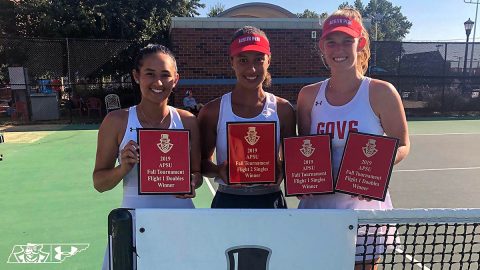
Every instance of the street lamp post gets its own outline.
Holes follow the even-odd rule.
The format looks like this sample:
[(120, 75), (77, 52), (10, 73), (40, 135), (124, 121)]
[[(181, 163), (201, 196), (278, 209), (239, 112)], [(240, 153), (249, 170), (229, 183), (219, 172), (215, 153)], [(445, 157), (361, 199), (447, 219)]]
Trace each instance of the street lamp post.
[(375, 24), (375, 38), (374, 55), (374, 64), (373, 66), (375, 67), (377, 63), (377, 52), (378, 34), (378, 22), (382, 20), (384, 16), (382, 15), (384, 14), (376, 13), (370, 17), (372, 18), (372, 19)]
[(469, 36), (473, 27), (474, 23), (474, 22), (470, 20), (470, 17), (464, 24), (466, 36), (466, 42), (465, 55), (464, 64), (463, 75), (466, 76), (467, 65), (468, 49)]
[[(474, 56), (474, 50), (476, 34), (476, 23), (473, 30), (472, 44), (471, 49), (471, 53), (470, 70), (472, 67), (472, 60)], [(475, 20), (476, 21), (477, 21), (478, 9), (480, 2), (480, 0), (464, 0), (465, 3), (474, 4), (476, 5)]]

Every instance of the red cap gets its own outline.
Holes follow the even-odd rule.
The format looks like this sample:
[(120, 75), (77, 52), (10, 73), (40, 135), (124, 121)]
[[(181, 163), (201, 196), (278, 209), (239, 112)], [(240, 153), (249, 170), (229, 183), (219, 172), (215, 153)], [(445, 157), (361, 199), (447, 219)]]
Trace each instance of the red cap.
[(323, 26), (321, 39), (325, 38), (329, 34), (333, 32), (342, 32), (355, 38), (361, 37), (363, 27), (359, 22), (351, 18), (343, 16), (332, 16), (325, 20)]
[(270, 55), (271, 54), (270, 49), (269, 42), (264, 36), (256, 34), (248, 34), (237, 37), (231, 44), (230, 47), (230, 56), (234, 56), (242, 52), (249, 51), (255, 51)]

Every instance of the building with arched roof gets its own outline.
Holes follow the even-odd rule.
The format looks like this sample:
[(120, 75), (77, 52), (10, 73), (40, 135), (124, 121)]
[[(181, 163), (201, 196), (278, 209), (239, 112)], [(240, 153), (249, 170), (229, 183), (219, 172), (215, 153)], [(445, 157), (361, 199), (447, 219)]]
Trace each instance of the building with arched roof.
[[(318, 19), (310, 18), (299, 18), (288, 10), (276, 5), (256, 2), (236, 6), (228, 9), (214, 17), (176, 17), (172, 19), (170, 30), (170, 46), (176, 57), (181, 79), (176, 90), (177, 95), (183, 96), (187, 90), (193, 90), (197, 101), (205, 103), (227, 92), (231, 91), (236, 81), (235, 75), (232, 69), (228, 52), (231, 37), (236, 30), (244, 26), (249, 25), (259, 28), (265, 32), (270, 42), (272, 57), (271, 65), (269, 70), (272, 76), (272, 86), (266, 90), (295, 103), (298, 92), (305, 85), (321, 80), (328, 76), (329, 72), (323, 65), (319, 57), (318, 42), (321, 31), (321, 24)], [(182, 98), (176, 98), (180, 107)]]
[(279, 6), (269, 3), (253, 2), (251, 3), (247, 3), (235, 6), (224, 11), (215, 17), (243, 18), (297, 18), (297, 16), (289, 11)]

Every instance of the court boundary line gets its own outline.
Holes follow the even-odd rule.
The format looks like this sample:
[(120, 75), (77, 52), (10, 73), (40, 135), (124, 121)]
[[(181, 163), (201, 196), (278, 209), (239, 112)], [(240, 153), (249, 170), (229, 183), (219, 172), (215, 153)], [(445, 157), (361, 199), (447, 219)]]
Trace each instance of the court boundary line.
[(458, 170), (475, 170), (480, 169), (480, 167), (468, 167), (460, 168), (462, 167), (459, 167), (455, 168), (440, 168), (422, 169), (407, 169), (393, 170), (393, 172), (414, 172), (431, 171), (439, 171)]
[(409, 134), (409, 136), (440, 136), (457, 135), (480, 135), (480, 133), (476, 132), (472, 132), (474, 133), (442, 133), (436, 134), (432, 133), (414, 134)]
[(204, 177), (206, 178), (206, 181), (211, 193), (212, 193), (213, 196), (215, 196), (216, 192), (211, 183), (210, 184), (210, 179), (208, 177)]
[(422, 265), (422, 264), (411, 255), (406, 253), (401, 249), (399, 248), (397, 248), (394, 250), (404, 255), (406, 258), (414, 263), (416, 264), (414, 265), (424, 270), (429, 270), (431, 269), (427, 267)]

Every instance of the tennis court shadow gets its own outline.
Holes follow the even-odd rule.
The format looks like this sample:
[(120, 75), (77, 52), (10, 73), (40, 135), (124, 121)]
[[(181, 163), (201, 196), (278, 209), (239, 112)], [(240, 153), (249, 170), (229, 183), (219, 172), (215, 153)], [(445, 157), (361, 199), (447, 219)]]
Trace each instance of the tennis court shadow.
[(427, 116), (423, 117), (417, 116), (411, 116), (407, 117), (408, 122), (409, 121), (446, 121), (453, 120), (451, 121), (462, 120), (480, 120), (480, 115), (461, 115), (463, 116), (457, 115), (459, 116), (433, 116), (429, 117)]

